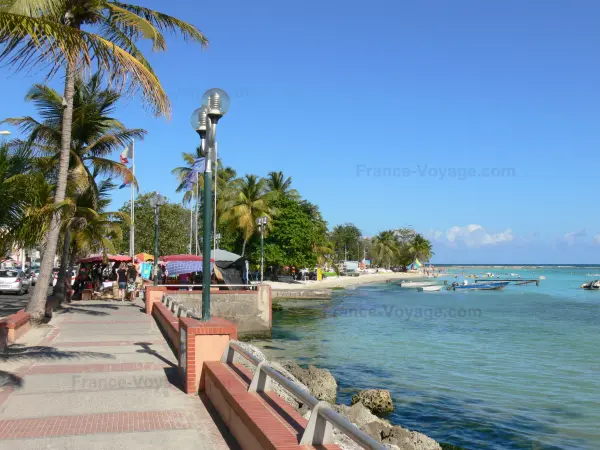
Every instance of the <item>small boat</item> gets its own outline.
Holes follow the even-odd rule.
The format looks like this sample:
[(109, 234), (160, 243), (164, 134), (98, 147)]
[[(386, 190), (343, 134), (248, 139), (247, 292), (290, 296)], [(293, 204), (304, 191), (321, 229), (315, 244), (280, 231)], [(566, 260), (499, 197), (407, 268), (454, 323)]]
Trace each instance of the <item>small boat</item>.
[(441, 291), (443, 287), (443, 285), (431, 285), (429, 286), (418, 287), (417, 289), (418, 291), (427, 292), (434, 292)]
[(420, 287), (429, 286), (433, 283), (430, 281), (403, 281), (397, 284), (400, 286), (406, 288), (416, 288)]
[(586, 290), (600, 290), (600, 280), (596, 280), (585, 283), (581, 286), (581, 287)]
[(509, 284), (509, 282), (491, 282), (489, 283), (480, 283), (469, 285), (459, 285), (451, 286), (450, 289), (459, 290), (503, 290), (505, 286)]

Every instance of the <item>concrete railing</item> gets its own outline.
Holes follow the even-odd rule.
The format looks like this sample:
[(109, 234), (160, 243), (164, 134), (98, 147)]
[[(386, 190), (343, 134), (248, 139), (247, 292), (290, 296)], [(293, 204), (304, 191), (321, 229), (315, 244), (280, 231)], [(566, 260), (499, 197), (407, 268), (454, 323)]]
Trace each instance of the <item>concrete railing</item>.
[[(251, 284), (253, 285), (245, 284), (220, 284), (212, 285), (211, 283), (210, 288), (228, 288), (233, 287), (240, 288), (244, 288), (248, 290), (256, 290), (259, 285)], [(166, 287), (195, 289), (199, 290), (204, 286), (201, 284), (158, 284), (159, 287)]]
[(308, 424), (299, 441), (299, 445), (324, 445), (333, 443), (332, 425), (365, 449), (374, 450), (386, 450), (385, 446), (373, 439), (331, 408), (330, 404), (318, 400), (309, 393), (302, 389), (275, 369), (269, 365), (267, 361), (261, 361), (243, 349), (238, 345), (230, 341), (221, 359), (223, 363), (232, 364), (236, 352), (256, 367), (254, 375), (247, 392), (266, 392), (271, 391), (271, 379), (283, 387), (293, 396), (312, 410)]

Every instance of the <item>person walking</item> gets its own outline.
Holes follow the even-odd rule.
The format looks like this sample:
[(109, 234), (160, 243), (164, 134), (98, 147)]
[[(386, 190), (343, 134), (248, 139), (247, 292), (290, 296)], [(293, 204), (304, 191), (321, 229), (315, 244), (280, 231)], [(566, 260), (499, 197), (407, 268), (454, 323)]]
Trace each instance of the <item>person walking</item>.
[(127, 287), (127, 272), (124, 266), (120, 266), (117, 272), (118, 285), (119, 289), (119, 301), (124, 301), (125, 291)]
[(128, 266), (127, 275), (127, 290), (128, 300), (132, 301), (135, 299), (136, 289), (136, 285), (137, 271), (133, 264), (130, 263)]
[(114, 263), (110, 273), (109, 280), (113, 283), (112, 287), (113, 291), (113, 299), (116, 300), (118, 299), (119, 295), (118, 283), (117, 266), (118, 263), (115, 264)]

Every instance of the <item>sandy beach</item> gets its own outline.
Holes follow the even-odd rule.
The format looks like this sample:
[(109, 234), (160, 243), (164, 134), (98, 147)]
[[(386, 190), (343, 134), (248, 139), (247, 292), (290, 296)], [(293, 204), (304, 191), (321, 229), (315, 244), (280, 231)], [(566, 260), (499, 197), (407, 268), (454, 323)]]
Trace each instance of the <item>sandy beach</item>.
[(321, 281), (307, 281), (279, 282), (265, 281), (265, 284), (271, 285), (274, 290), (313, 289), (329, 289), (337, 287), (343, 287), (341, 288), (371, 283), (380, 283), (389, 280), (402, 280), (419, 278), (423, 278), (424, 274), (414, 273), (381, 273), (377, 274), (363, 274), (357, 277), (343, 276), (345, 277), (330, 277)]

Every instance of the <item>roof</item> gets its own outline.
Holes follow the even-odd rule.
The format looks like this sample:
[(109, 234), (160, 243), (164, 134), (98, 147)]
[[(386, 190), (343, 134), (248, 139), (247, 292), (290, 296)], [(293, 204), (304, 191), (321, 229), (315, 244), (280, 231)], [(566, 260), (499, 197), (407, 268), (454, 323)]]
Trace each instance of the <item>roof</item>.
[(236, 261), (241, 258), (241, 256), (231, 252), (224, 250), (220, 249), (216, 249), (216, 252), (215, 250), (211, 251), (211, 259), (215, 260), (216, 261), (227, 261), (232, 262)]

